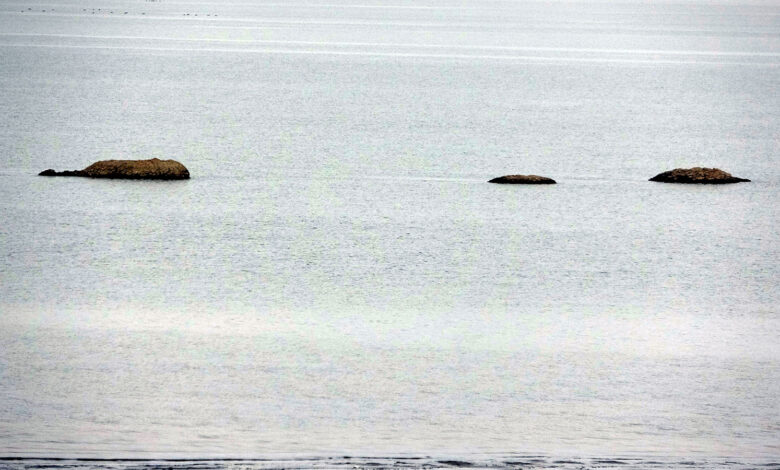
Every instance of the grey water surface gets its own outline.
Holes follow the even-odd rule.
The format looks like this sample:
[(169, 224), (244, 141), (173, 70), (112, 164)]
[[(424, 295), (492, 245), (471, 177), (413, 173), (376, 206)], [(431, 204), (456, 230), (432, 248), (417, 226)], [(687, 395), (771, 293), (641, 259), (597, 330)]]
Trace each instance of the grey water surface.
[[(775, 2), (747, 1), (392, 1), (0, 0), (0, 458), (105, 458), (101, 461), (2, 460), (7, 468), (74, 467), (136, 468), (113, 459), (192, 459), (210, 468), (405, 466), (712, 468), (770, 467), (780, 459), (779, 199), (780, 191), (780, 13)], [(193, 179), (174, 183), (37, 177), (38, 171), (80, 169), (98, 159), (177, 159), (189, 167)], [(719, 187), (648, 183), (660, 171), (689, 166), (716, 166), (753, 182)], [(557, 186), (487, 185), (487, 179), (512, 172), (555, 177)]]

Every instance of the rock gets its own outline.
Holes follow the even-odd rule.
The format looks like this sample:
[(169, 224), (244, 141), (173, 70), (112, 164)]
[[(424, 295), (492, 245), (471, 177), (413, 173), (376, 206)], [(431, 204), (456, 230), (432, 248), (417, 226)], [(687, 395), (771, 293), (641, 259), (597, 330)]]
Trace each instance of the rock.
[(38, 174), (41, 176), (86, 176), (81, 170), (69, 171), (56, 172), (55, 170), (51, 169), (47, 169)]
[(506, 184), (557, 184), (554, 180), (550, 178), (534, 175), (508, 175), (499, 177), (490, 180), (489, 183)]
[(82, 171), (86, 176), (94, 178), (113, 178), (136, 179), (161, 179), (165, 180), (180, 179), (189, 179), (190, 175), (186, 167), (174, 160), (160, 160), (155, 158), (148, 160), (109, 160), (97, 162), (89, 166)]
[(154, 158), (149, 160), (111, 160), (99, 161), (82, 170), (56, 172), (50, 168), (38, 174), (42, 176), (76, 176), (96, 178), (132, 179), (174, 180), (189, 179), (190, 175), (186, 167), (177, 161), (171, 160), (161, 160)]
[(733, 176), (729, 173), (716, 168), (709, 168), (695, 167), (688, 169), (682, 169), (680, 168), (661, 173), (650, 179), (649, 181), (669, 183), (702, 184), (726, 184), (744, 182), (750, 182), (749, 179), (738, 178)]

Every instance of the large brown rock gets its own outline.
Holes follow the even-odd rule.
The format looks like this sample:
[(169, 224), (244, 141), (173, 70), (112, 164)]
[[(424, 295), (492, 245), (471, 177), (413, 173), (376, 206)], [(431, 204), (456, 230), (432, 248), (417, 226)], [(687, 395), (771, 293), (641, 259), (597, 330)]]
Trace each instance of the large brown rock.
[(489, 180), (489, 183), (506, 184), (557, 184), (553, 179), (536, 175), (506, 175)]
[(680, 168), (658, 174), (648, 181), (671, 183), (700, 184), (726, 184), (744, 182), (748, 182), (751, 180), (735, 177), (725, 171), (715, 168), (711, 168), (693, 167), (695, 168), (685, 169)]
[(189, 179), (189, 172), (185, 166), (174, 160), (161, 160), (154, 158), (149, 160), (111, 160), (99, 161), (82, 170), (57, 172), (50, 169), (39, 173), (40, 176), (78, 176), (96, 178), (131, 179), (172, 180)]

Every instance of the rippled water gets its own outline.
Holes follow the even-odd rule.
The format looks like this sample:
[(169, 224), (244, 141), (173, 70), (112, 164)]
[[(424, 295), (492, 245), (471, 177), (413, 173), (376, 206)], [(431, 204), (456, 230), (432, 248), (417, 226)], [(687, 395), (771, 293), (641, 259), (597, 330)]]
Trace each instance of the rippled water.
[[(0, 2), (0, 365), (0, 457), (198, 458), (245, 458), (270, 460), (162, 462), (163, 466), (247, 467), (444, 466), (567, 468), (614, 466), (728, 468), (771, 465), (780, 455), (780, 362), (778, 300), (780, 14), (771, 2), (551, 2), (341, 2), (337, 4), (179, 1)], [(110, 181), (35, 177), (42, 169), (79, 169), (100, 158), (174, 158), (186, 164), (194, 178), (183, 182)], [(651, 183), (646, 179), (666, 169), (716, 165), (753, 183), (699, 188)], [(153, 467), (154, 462), (4, 460), (0, 466)], [(555, 187), (507, 187), (484, 182), (506, 173), (536, 173), (556, 178)]]
[(609, 458), (553, 458), (542, 455), (508, 454), (509, 455), (475, 456), (468, 460), (443, 460), (428, 456), (422, 457), (394, 456), (360, 457), (344, 456), (316, 458), (307, 457), (287, 458), (212, 460), (189, 460), (115, 459), (111, 460), (95, 459), (10, 459), (0, 460), (0, 467), (10, 470), (46, 469), (105, 470), (235, 470), (316, 469), (370, 468), (375, 469), (446, 469), (463, 468), (486, 469), (543, 469), (580, 470), (584, 468), (623, 470), (683, 468), (689, 470), (708, 469), (763, 469), (774, 470), (780, 467), (780, 462), (758, 459), (739, 460), (731, 459), (701, 459), (696, 461), (675, 459)]

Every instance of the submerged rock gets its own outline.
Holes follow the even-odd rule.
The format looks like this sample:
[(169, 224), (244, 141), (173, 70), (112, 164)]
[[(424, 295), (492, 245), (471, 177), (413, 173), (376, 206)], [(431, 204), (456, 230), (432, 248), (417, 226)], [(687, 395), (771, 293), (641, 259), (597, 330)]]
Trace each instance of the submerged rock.
[(550, 178), (536, 175), (508, 175), (499, 177), (490, 180), (489, 183), (506, 184), (556, 184), (556, 181)]
[(669, 183), (702, 184), (726, 184), (744, 182), (750, 182), (750, 180), (736, 177), (725, 171), (715, 168), (711, 168), (693, 167), (695, 168), (685, 169), (680, 168), (661, 173), (653, 177), (649, 181)]
[(73, 176), (97, 178), (130, 179), (173, 180), (189, 179), (189, 172), (185, 166), (174, 160), (161, 160), (155, 158), (147, 160), (111, 160), (99, 161), (82, 170), (56, 172), (50, 168), (38, 174), (41, 176)]

